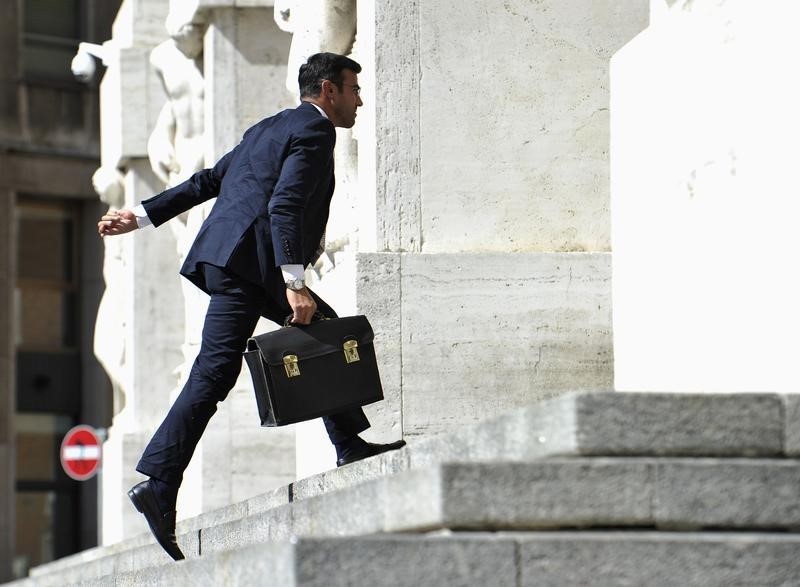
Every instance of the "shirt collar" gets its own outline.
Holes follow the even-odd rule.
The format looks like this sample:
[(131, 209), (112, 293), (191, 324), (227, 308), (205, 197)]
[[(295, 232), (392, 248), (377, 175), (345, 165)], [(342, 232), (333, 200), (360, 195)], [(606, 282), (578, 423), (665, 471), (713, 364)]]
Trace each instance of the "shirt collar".
[(328, 119), (328, 117), (324, 110), (319, 106), (316, 104), (312, 102), (307, 102), (310, 104), (315, 107), (324, 118)]

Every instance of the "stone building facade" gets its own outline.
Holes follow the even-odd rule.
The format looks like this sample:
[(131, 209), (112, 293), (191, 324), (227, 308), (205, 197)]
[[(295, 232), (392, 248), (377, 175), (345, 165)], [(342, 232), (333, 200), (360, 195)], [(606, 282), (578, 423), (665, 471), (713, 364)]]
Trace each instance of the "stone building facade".
[[(365, 67), (359, 78), (365, 105), (352, 132), (340, 132), (337, 141), (337, 184), (325, 258), (306, 275), (313, 288), (343, 314), (366, 313), (374, 326), (386, 401), (366, 409), (373, 424), (369, 440), (418, 439), (448, 431), (546, 397), (579, 390), (702, 391), (797, 391), (787, 337), (798, 327), (796, 271), (792, 270), (794, 203), (791, 156), (798, 125), (791, 25), (798, 15), (793, 3), (695, 0), (390, 1), (344, 0), (123, 0), (102, 54), (108, 68), (102, 82), (102, 160), (94, 187), (130, 207), (169, 184), (171, 160), (210, 165), (235, 144), (248, 125), (296, 102), (292, 81), (305, 55), (322, 49), (350, 53)], [(174, 398), (197, 347), (205, 300), (176, 276), (182, 253), (207, 212), (200, 210), (165, 227), (105, 243), (106, 288), (96, 327), (95, 350), (113, 384), (114, 398), (103, 473), (102, 539), (106, 544), (147, 529), (125, 500), (125, 490), (139, 479), (133, 468), (143, 447)], [(318, 421), (284, 429), (259, 429), (247, 370), (213, 419), (187, 473), (177, 508), (183, 518), (241, 500), (333, 466), (332, 454)], [(202, 52), (183, 51), (179, 45), (189, 33), (202, 40)], [(203, 156), (187, 150), (163, 131), (171, 128)], [(196, 115), (181, 127), (179, 103)], [(6, 257), (0, 276), (13, 275), (13, 256)], [(169, 80), (173, 72), (187, 82), (182, 93)]]

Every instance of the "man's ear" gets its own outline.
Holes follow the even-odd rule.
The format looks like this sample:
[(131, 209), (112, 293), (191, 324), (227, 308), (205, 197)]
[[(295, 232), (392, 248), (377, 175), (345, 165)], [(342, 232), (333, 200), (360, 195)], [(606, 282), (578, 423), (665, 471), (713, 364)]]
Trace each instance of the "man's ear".
[(335, 85), (329, 80), (323, 80), (321, 86), (321, 94), (326, 97), (331, 97), (335, 93), (334, 90)]

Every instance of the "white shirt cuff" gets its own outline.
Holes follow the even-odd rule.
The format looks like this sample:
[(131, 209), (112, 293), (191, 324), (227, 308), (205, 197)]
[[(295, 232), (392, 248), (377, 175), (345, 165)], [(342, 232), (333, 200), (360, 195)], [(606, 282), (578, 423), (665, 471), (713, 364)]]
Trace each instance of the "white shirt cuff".
[(132, 210), (136, 218), (137, 224), (140, 229), (153, 225), (149, 218), (142, 204), (138, 204), (140, 205), (135, 206)]
[(281, 265), (281, 270), (284, 278), (284, 282), (296, 280), (300, 279), (304, 279), (305, 273), (303, 265), (299, 264), (287, 264), (285, 265)]

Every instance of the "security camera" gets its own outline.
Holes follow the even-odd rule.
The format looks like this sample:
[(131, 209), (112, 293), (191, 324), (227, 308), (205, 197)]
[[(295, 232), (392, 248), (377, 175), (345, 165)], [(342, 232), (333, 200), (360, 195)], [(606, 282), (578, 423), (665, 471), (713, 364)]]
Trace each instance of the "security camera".
[(102, 45), (84, 42), (79, 43), (78, 50), (71, 63), (71, 69), (74, 76), (82, 82), (87, 83), (93, 78), (96, 70), (95, 58), (101, 60), (104, 65), (108, 65), (109, 58), (116, 54), (116, 49), (110, 41), (108, 41)]
[(71, 70), (74, 76), (81, 82), (88, 83), (93, 78), (96, 68), (94, 58), (87, 52), (80, 49), (71, 61)]

